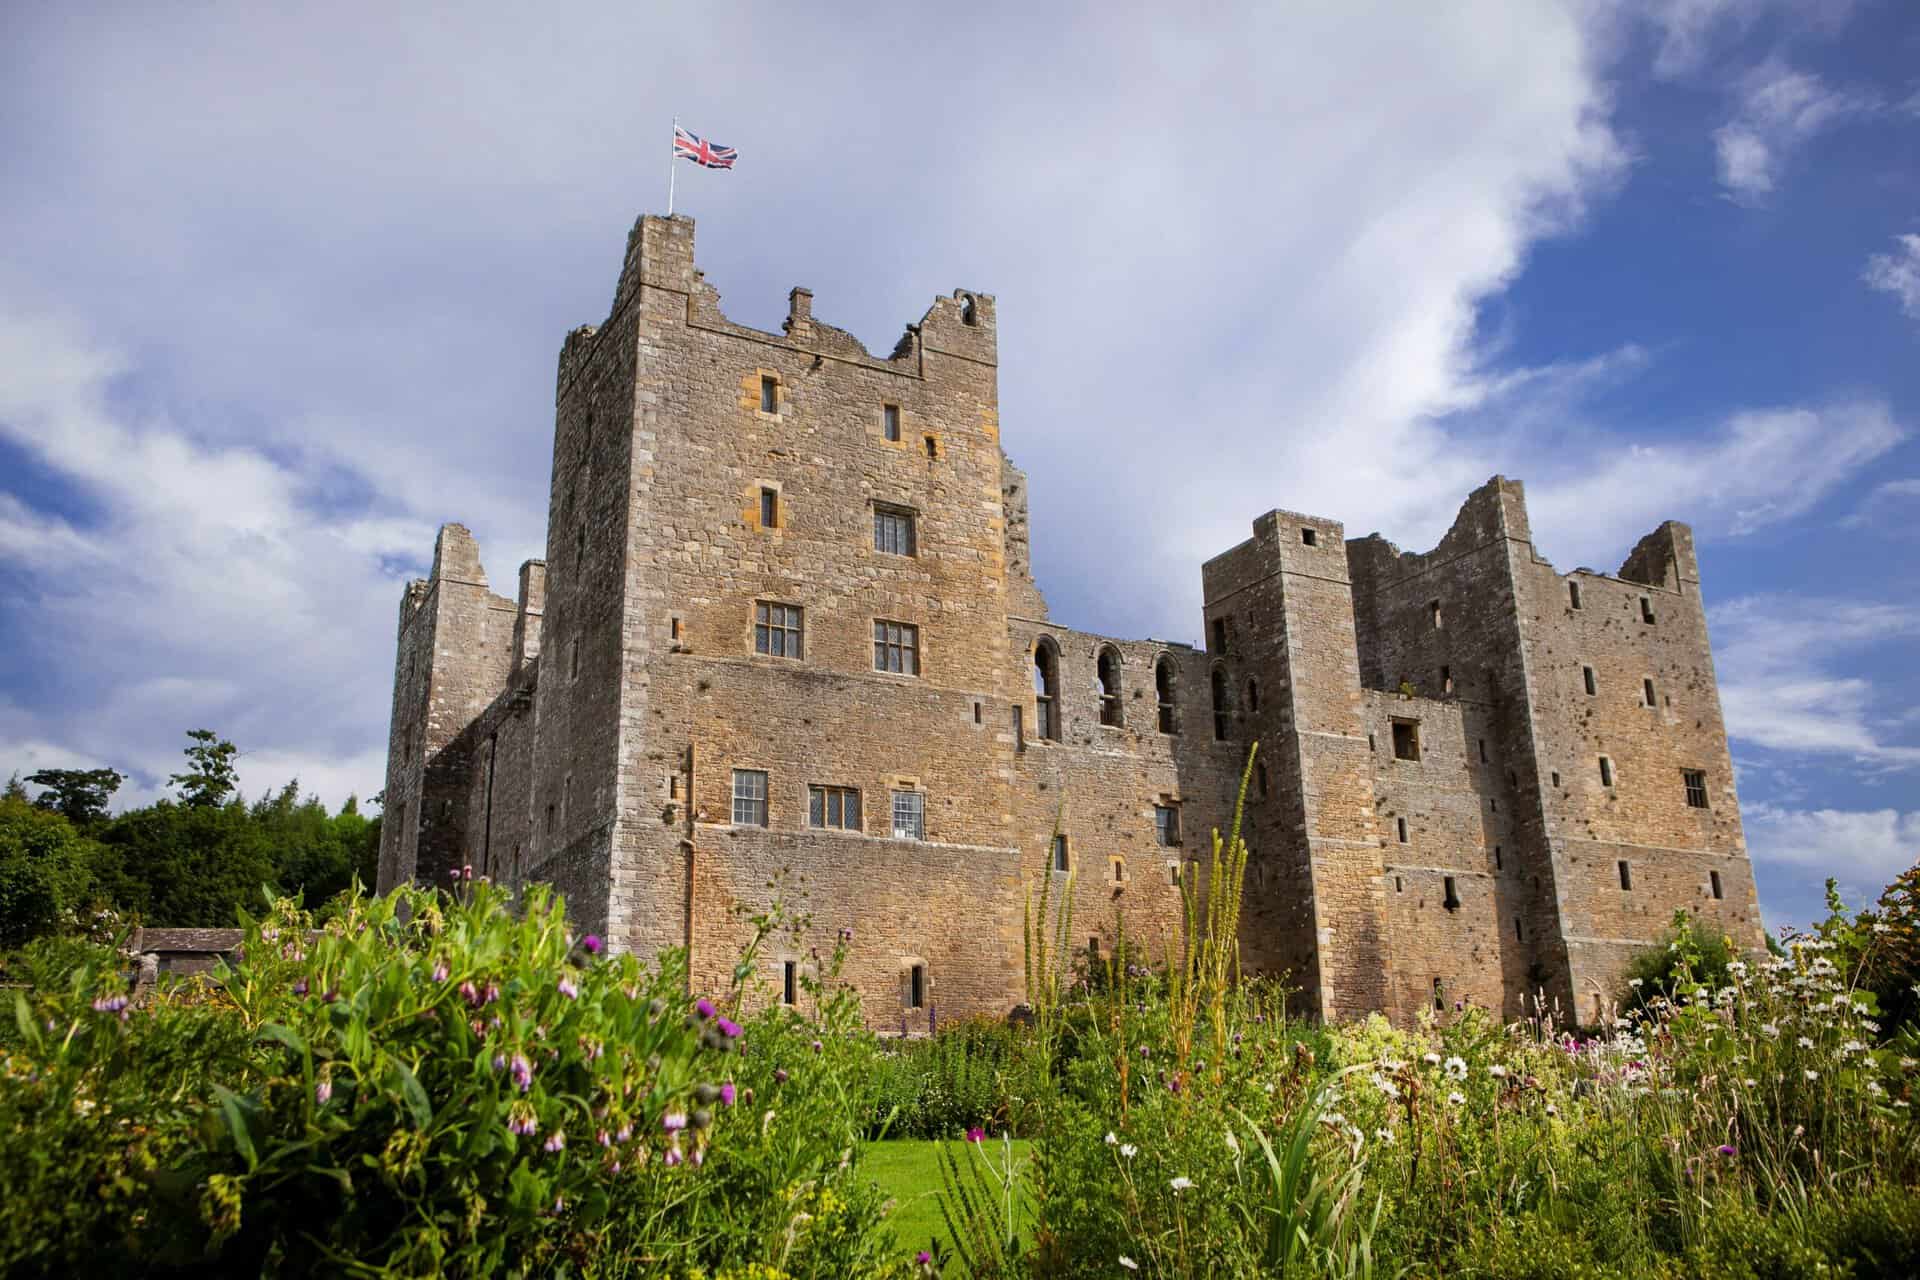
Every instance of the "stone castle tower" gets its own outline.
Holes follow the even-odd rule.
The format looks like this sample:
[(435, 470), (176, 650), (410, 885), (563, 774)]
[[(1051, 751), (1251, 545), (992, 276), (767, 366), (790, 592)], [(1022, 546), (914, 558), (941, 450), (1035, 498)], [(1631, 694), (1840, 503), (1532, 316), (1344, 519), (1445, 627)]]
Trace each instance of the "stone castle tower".
[(1274, 510), (1253, 520), (1251, 537), (1202, 566), (1206, 647), (1096, 636), (1054, 623), (1029, 572), (1027, 482), (1000, 447), (994, 298), (964, 291), (938, 299), (884, 359), (811, 314), (811, 293), (796, 288), (780, 335), (730, 323), (695, 263), (693, 220), (644, 216), (633, 229), (607, 322), (569, 333), (559, 359), (546, 559), (521, 565), (517, 600), (494, 594), (465, 527), (441, 528), (431, 578), (410, 584), (401, 603), (380, 882), (431, 881), (464, 864), (504, 882), (547, 881), (565, 893), (577, 923), (627, 950), (688, 947), (696, 988), (725, 986), (747, 928), (734, 908), (764, 905), (783, 869), (812, 916), (812, 937), (782, 938), (761, 959), (762, 998), (806, 1001), (803, 980), (843, 927), (856, 930), (848, 971), (875, 1026), (925, 1029), (936, 1015), (1002, 1014), (1021, 1000), (1025, 891), (1043, 875), (1072, 886), (1077, 946), (1111, 948), (1118, 924), (1155, 951), (1181, 928), (1181, 889), (1231, 810), (1250, 744), (1261, 744), (1245, 810), (1250, 856), (1241, 941), (1247, 970), (1287, 974), (1308, 1010), (1330, 1018), (1465, 999), (1514, 1015), (1536, 990), (1590, 1020), (1625, 960), (1685, 906), (1750, 947), (1761, 937), (1688, 527), (1668, 522), (1642, 540), (1616, 575), (1557, 571), (1533, 550), (1521, 484), (1497, 476), (1472, 494), (1436, 550), (1414, 555), (1320, 517)]

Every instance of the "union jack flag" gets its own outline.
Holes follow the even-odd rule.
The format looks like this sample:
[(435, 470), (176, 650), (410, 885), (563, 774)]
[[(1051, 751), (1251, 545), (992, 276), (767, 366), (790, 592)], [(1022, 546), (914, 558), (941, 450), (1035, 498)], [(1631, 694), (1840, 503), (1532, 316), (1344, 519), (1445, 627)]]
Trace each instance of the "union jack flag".
[(675, 125), (674, 152), (676, 158), (686, 158), (703, 167), (731, 170), (737, 157), (736, 149), (714, 144)]

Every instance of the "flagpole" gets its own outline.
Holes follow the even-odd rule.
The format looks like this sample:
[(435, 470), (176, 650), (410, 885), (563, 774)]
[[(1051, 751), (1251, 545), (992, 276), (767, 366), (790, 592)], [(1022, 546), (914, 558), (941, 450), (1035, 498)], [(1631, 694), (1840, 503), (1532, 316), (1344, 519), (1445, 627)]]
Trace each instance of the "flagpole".
[(674, 145), (670, 145), (670, 174), (669, 197), (666, 216), (671, 218), (673, 214), (675, 180), (677, 176), (677, 158), (676, 149), (678, 132), (676, 115), (673, 119), (673, 132)]

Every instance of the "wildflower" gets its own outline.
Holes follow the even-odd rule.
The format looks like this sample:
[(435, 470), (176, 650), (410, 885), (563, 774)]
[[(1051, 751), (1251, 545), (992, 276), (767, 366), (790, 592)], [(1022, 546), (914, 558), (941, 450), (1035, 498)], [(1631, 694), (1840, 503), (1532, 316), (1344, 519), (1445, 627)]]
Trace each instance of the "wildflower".
[(707, 1020), (715, 1017), (717, 1010), (711, 1001), (703, 997), (696, 1002), (695, 1011), (700, 1019)]
[(576, 999), (579, 995), (577, 986), (568, 976), (563, 976), (558, 980), (557, 987), (559, 994), (570, 1000)]
[(550, 1153), (556, 1153), (565, 1148), (565, 1139), (564, 1130), (556, 1129), (548, 1137), (543, 1145), (545, 1150)]
[(1723, 1144), (1716, 1148), (1717, 1154), (1722, 1157), (1731, 1158), (1737, 1154), (1737, 1148), (1729, 1144)]
[(1547, 1116), (1552, 1117), (1557, 1116), (1558, 1112), (1556, 1104), (1551, 1103), (1547, 1103), (1544, 1109)]
[(1640, 989), (1643, 985), (1643, 980), (1637, 977), (1629, 980), (1629, 986), (1635, 989)]
[(1399, 1096), (1399, 1091), (1396, 1085), (1384, 1076), (1376, 1072), (1371, 1077), (1372, 1083), (1385, 1096), (1389, 1098), (1395, 1098)]
[(1144, 1060), (1150, 1056), (1150, 1051), (1149, 1047), (1145, 1045), (1141, 1045), (1139, 1049), (1140, 1057)]
[(292, 993), (297, 996), (304, 997), (309, 993), (309, 984), (305, 978), (301, 978), (293, 984)]
[(1110, 1131), (1104, 1136), (1104, 1143), (1110, 1146), (1114, 1146), (1118, 1144), (1117, 1136), (1114, 1132)]
[(1842, 1047), (1841, 1052), (1845, 1055), (1849, 1055), (1866, 1051), (1866, 1047), (1863, 1043), (1857, 1040), (1848, 1040)]
[(1797, 1042), (1799, 1047), (1803, 1049), (1813, 1049), (1814, 1043), (1810, 1038), (1803, 1035), (1799, 1037)]
[(128, 997), (122, 994), (96, 998), (92, 1003), (92, 1007), (95, 1011), (120, 1015), (124, 1020), (129, 1001)]
[(931, 1254), (925, 1250), (920, 1250), (915, 1257), (915, 1261), (917, 1265), (925, 1266), (931, 1264)]
[(1817, 1080), (1819, 1075), (1818, 1071), (1813, 1069), (1808, 1069), (1804, 1072), (1806, 1080), (1811, 1081)]
[(968, 1129), (965, 1136), (965, 1140), (970, 1143), (978, 1144), (984, 1141), (985, 1135), (984, 1129), (976, 1126)]
[(822, 1052), (822, 1042), (817, 1039), (811, 1042), (812, 1051), (816, 1054)]
[(530, 1091), (533, 1074), (533, 1066), (523, 1054), (515, 1052), (510, 1059), (510, 1073), (515, 1083), (522, 1093)]
[(720, 1099), (724, 1105), (730, 1107), (734, 1105), (737, 1096), (735, 1084), (728, 1080), (719, 1088)]
[(1777, 1038), (1779, 1034), (1779, 1028), (1776, 1024), (1770, 1023), (1762, 1024), (1761, 1031), (1771, 1038)]
[(662, 1127), (665, 1132), (676, 1135), (687, 1127), (688, 1120), (687, 1115), (683, 1112), (676, 1111), (667, 1113), (662, 1118)]
[(785, 1084), (789, 1079), (789, 1073), (783, 1068), (778, 1068), (774, 1074), (774, 1079), (776, 1084)]
[(1870, 1080), (1867, 1084), (1867, 1088), (1869, 1093), (1877, 1097), (1883, 1095), (1885, 1091), (1878, 1081)]
[(447, 961), (443, 958), (438, 958), (430, 975), (432, 981), (437, 984), (446, 982), (450, 976), (450, 971)]
[(1122, 1144), (1119, 1149), (1123, 1157), (1130, 1159), (1137, 1154), (1137, 1147), (1132, 1144)]
[(1445, 1074), (1449, 1077), (1456, 1080), (1466, 1080), (1468, 1069), (1464, 1059), (1458, 1056), (1451, 1056), (1446, 1060), (1444, 1068)]
[(509, 1132), (523, 1136), (531, 1136), (538, 1131), (538, 1121), (530, 1105), (524, 1102), (517, 1102), (509, 1109), (507, 1125)]
[(1429, 1066), (1439, 1066), (1443, 1060), (1437, 1052), (1428, 1052), (1423, 1055), (1422, 1061)]
[(1393, 1131), (1389, 1128), (1377, 1128), (1374, 1135), (1377, 1140), (1387, 1145), (1392, 1145), (1395, 1141), (1395, 1137)]
[(501, 1072), (505, 1070), (507, 1061), (504, 1052), (500, 1052), (495, 1054), (492, 1060), (492, 1069), (496, 1072)]
[(471, 1005), (478, 1007), (481, 1002), (481, 998), (479, 990), (471, 980), (464, 980), (458, 989), (459, 995)]
[(663, 1163), (669, 1167), (681, 1164), (684, 1158), (677, 1143), (669, 1146), (663, 1157)]
[(582, 948), (590, 955), (597, 955), (602, 949), (602, 941), (596, 934), (588, 934), (581, 941)]
[(742, 1033), (742, 1029), (739, 1025), (724, 1017), (717, 1019), (717, 1025), (720, 1031), (729, 1039), (737, 1038)]
[(1183, 1175), (1174, 1177), (1170, 1182), (1171, 1189), (1177, 1193), (1193, 1187), (1195, 1183), (1189, 1178)]
[(1132, 1271), (1138, 1270), (1138, 1266), (1136, 1262), (1128, 1256), (1123, 1254), (1118, 1256), (1118, 1262), (1121, 1267), (1127, 1270)]
[(317, 1082), (315, 1088), (315, 1098), (317, 1106), (325, 1106), (330, 1100), (333, 1090), (330, 1077), (323, 1075)]
[(1466, 1100), (1464, 1096), (1457, 1091), (1449, 1093), (1447, 1100), (1450, 1105), (1457, 1106), (1463, 1105)]
[(1494, 1064), (1488, 1067), (1489, 1075), (1497, 1079), (1505, 1079), (1507, 1075), (1507, 1071), (1506, 1067), (1500, 1064)]

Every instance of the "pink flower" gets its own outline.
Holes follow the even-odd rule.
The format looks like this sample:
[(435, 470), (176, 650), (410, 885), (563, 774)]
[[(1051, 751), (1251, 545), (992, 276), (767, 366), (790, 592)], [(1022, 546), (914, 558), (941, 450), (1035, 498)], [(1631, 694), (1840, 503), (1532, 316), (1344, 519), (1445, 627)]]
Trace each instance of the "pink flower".
[(702, 1020), (714, 1018), (717, 1011), (711, 1001), (703, 997), (696, 1002), (695, 1011)]
[(557, 990), (561, 995), (570, 1000), (577, 999), (578, 995), (577, 985), (567, 976), (562, 976), (557, 982)]
[(449, 979), (450, 970), (446, 960), (442, 958), (437, 960), (431, 973), (431, 980), (436, 983), (444, 983)]
[(597, 935), (589, 934), (582, 941), (581, 946), (591, 955), (597, 955), (602, 949), (602, 941)]
[(965, 1140), (970, 1143), (978, 1144), (984, 1141), (985, 1135), (984, 1129), (976, 1126), (968, 1129), (965, 1136)]
[(720, 1088), (720, 1098), (724, 1105), (731, 1107), (736, 1102), (736, 1088), (733, 1082), (727, 1081)]
[(566, 1145), (564, 1131), (556, 1128), (549, 1136), (543, 1145), (545, 1150), (550, 1153), (555, 1153), (563, 1150)]

